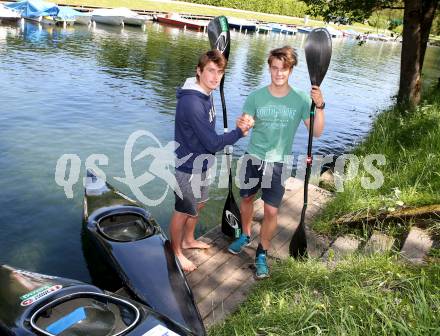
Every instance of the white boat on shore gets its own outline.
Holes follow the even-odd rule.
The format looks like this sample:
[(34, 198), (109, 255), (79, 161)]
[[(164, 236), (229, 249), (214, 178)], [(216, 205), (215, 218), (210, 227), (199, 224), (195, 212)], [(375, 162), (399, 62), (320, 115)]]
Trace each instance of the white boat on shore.
[(85, 25), (90, 25), (92, 21), (92, 17), (89, 13), (89, 15), (80, 15), (75, 17), (75, 22), (76, 24)]
[(16, 22), (17, 21), (21, 19), (21, 16), (19, 12), (8, 8), (0, 4), (0, 21)]
[(153, 17), (148, 15), (141, 15), (127, 8), (121, 7), (122, 8), (117, 8), (113, 9), (114, 12), (124, 17), (123, 21), (125, 25), (139, 26), (143, 26), (144, 25), (149, 21), (153, 20)]
[(121, 7), (120, 8), (104, 9), (97, 9), (92, 12), (92, 20), (96, 22), (111, 25), (121, 25), (144, 26), (148, 21), (154, 18), (151, 16), (145, 15), (141, 15), (127, 8)]
[(98, 23), (102, 23), (103, 24), (119, 26), (124, 25), (124, 16), (116, 12), (112, 9), (96, 9), (91, 13), (92, 15), (92, 20)]

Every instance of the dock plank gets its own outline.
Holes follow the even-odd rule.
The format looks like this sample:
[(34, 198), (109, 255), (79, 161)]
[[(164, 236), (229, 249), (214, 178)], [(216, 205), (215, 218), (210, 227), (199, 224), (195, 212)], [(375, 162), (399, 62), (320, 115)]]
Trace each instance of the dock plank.
[[(233, 255), (227, 251), (227, 245), (232, 241), (221, 233), (220, 224), (199, 239), (212, 245), (208, 250), (184, 250), (185, 255), (196, 264), (197, 269), (186, 275), (200, 312), (205, 324), (209, 326), (222, 320), (235, 309), (245, 300), (249, 291), (255, 282), (254, 273), (254, 266), (255, 254), (259, 239), (260, 224), (263, 219), (263, 201), (259, 199), (254, 202), (254, 214), (251, 235), (251, 244), (238, 255)], [(298, 226), (303, 205), (303, 181), (291, 178), (286, 185), (286, 191), (279, 209), (278, 225), (273, 237), (268, 255), (269, 266), (277, 259), (284, 259), (288, 257), (290, 240), (294, 231)], [(309, 185), (308, 193), (309, 199), (306, 215), (306, 224), (320, 211), (325, 203), (331, 198), (331, 194), (313, 185)], [(321, 251), (328, 246), (328, 242), (314, 241), (316, 237), (308, 235), (307, 239), (313, 250)]]

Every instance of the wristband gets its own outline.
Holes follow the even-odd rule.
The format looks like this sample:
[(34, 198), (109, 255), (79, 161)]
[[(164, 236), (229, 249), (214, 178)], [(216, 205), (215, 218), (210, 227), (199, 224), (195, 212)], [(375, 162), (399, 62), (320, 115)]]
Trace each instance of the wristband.
[(321, 110), (325, 108), (325, 102), (323, 102), (321, 106), (316, 106), (316, 109), (321, 109)]

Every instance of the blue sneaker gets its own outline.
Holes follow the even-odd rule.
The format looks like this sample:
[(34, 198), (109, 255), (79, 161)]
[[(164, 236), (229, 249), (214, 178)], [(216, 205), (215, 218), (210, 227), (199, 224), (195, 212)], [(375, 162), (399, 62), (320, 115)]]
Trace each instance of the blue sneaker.
[(229, 252), (233, 254), (237, 254), (241, 252), (243, 249), (245, 247), (250, 245), (250, 237), (246, 235), (242, 234), (241, 234), (239, 238), (238, 238), (229, 245), (228, 250)]
[(265, 253), (261, 253), (256, 256), (255, 263), (256, 271), (255, 275), (257, 279), (261, 279), (269, 277), (269, 269), (267, 264), (266, 255)]

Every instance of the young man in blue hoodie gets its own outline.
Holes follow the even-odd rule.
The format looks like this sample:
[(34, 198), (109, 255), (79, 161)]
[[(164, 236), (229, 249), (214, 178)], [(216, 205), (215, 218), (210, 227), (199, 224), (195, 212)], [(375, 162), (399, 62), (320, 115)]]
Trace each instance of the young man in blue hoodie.
[(199, 212), (203, 207), (208, 198), (209, 177), (207, 172), (214, 162), (214, 154), (228, 145), (232, 145), (242, 137), (246, 135), (251, 125), (245, 117), (238, 117), (236, 128), (230, 132), (220, 135), (215, 132), (216, 115), (213, 103), (212, 91), (218, 87), (223, 76), (227, 62), (222, 53), (216, 50), (212, 50), (201, 55), (197, 67), (196, 78), (188, 78), (182, 88), (177, 90), (177, 103), (175, 119), (175, 141), (179, 144), (176, 150), (177, 162), (175, 173), (177, 184), (175, 195), (175, 210), (172, 216), (169, 228), (172, 248), (184, 271), (191, 272), (197, 267), (183, 255), (182, 249), (191, 248), (209, 248), (209, 244), (194, 240), (194, 232), (198, 219)]

